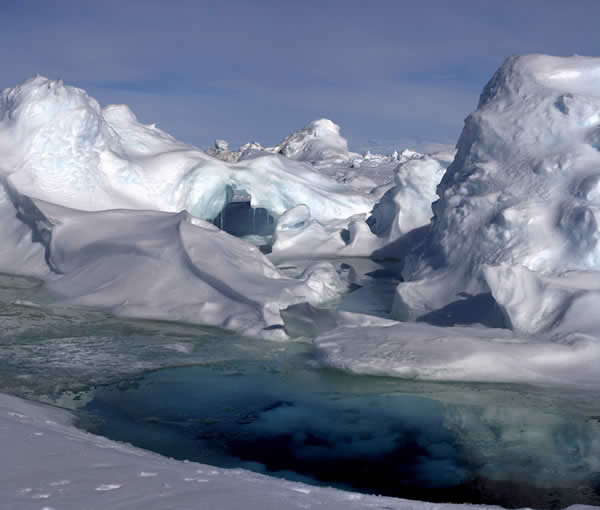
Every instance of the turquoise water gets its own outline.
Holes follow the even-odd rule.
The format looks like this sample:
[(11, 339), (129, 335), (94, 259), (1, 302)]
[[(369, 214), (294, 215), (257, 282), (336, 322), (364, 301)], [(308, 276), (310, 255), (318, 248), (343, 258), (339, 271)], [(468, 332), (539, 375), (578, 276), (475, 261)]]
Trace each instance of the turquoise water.
[(94, 432), (181, 459), (189, 459), (224, 467), (242, 467), (273, 475), (373, 493), (435, 501), (494, 503), (512, 507), (560, 508), (575, 502), (600, 504), (600, 419), (586, 402), (597, 395), (570, 395), (549, 389), (487, 385), (451, 385), (405, 382), (390, 379), (352, 376), (310, 366), (308, 353), (287, 353), (280, 358), (260, 361), (238, 360), (199, 366), (163, 369), (129, 381), (95, 388), (89, 402), (82, 409), (80, 425)]
[[(53, 307), (42, 303), (36, 281), (0, 276), (0, 390), (74, 409), (81, 427), (180, 459), (191, 459), (226, 467), (242, 467), (278, 476), (373, 493), (428, 500), (500, 504), (513, 507), (561, 508), (573, 503), (600, 504), (600, 401), (598, 392), (507, 385), (427, 383), (351, 375), (320, 367), (310, 342), (275, 343), (242, 337), (217, 329), (162, 322), (125, 320), (91, 310)], [(336, 261), (339, 272), (355, 285), (354, 290), (370, 296), (393, 287), (398, 277), (394, 265), (377, 267), (372, 261)], [(350, 294), (331, 306), (351, 308), (361, 301)], [(371, 303), (373, 313), (386, 316), (385, 299)], [(292, 275), (302, 271), (302, 263), (290, 263), (285, 270)]]

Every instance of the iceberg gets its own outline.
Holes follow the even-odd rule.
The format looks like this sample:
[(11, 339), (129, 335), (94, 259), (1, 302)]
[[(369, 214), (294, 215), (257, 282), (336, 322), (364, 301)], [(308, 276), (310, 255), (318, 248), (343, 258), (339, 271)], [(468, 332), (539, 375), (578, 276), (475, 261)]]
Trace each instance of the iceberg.
[[(247, 334), (286, 338), (279, 310), (302, 301), (314, 303), (333, 299), (346, 290), (330, 263), (317, 263), (298, 279), (286, 278), (252, 245), (228, 235), (203, 220), (212, 220), (238, 195), (249, 196), (252, 208), (263, 208), (276, 219), (303, 203), (315, 220), (325, 223), (370, 212), (377, 196), (316, 171), (300, 157), (292, 158), (266, 151), (238, 162), (233, 156), (214, 158), (194, 147), (181, 143), (154, 125), (141, 125), (126, 105), (111, 105), (103, 108), (82, 90), (38, 76), (0, 94), (0, 175), (2, 226), (5, 243), (0, 255), (1, 271), (43, 278), (46, 292), (65, 303), (102, 307), (118, 314), (195, 322), (228, 328)], [(348, 148), (336, 125), (326, 120), (316, 122), (304, 138), (293, 135), (277, 152), (290, 152), (292, 146), (307, 155), (329, 158), (326, 143)], [(219, 153), (229, 152), (226, 143), (220, 140), (215, 149)], [(318, 147), (318, 154), (307, 147)]]
[(234, 163), (215, 158), (192, 146), (179, 142), (153, 125), (142, 125), (126, 105), (110, 105), (103, 108), (82, 90), (38, 76), (14, 88), (4, 90), (0, 96), (0, 151), (4, 156), (0, 171), (10, 185), (22, 194), (75, 209), (93, 211), (122, 208), (176, 212), (186, 210), (199, 219), (213, 220), (237, 192), (251, 195), (253, 206), (262, 207), (277, 216), (299, 203), (307, 204), (316, 218), (327, 220), (369, 212), (375, 200), (368, 193), (329, 179), (312, 169), (311, 165), (272, 154)]
[[(401, 254), (397, 253), (397, 244), (405, 235), (430, 223), (432, 214), (431, 204), (437, 198), (436, 188), (451, 160), (448, 154), (437, 154), (427, 155), (414, 152), (404, 151), (400, 160), (395, 159), (394, 180), (391, 185), (375, 187), (371, 193), (378, 193), (385, 191), (368, 214), (354, 215), (346, 218), (342, 216), (327, 222), (320, 221), (312, 216), (310, 208), (303, 203), (289, 210), (279, 218), (273, 237), (272, 255), (277, 258), (285, 258), (305, 256), (371, 256), (401, 258)], [(390, 161), (384, 159), (380, 165), (386, 166)]]
[[(600, 59), (588, 57), (554, 57), (543, 55), (527, 55), (508, 58), (483, 90), (476, 110), (468, 117), (457, 145), (458, 153), (437, 187), (438, 200), (433, 203), (433, 219), (422, 243), (414, 248), (407, 258), (403, 274), (406, 282), (399, 285), (394, 304), (397, 317), (417, 317), (470, 295), (492, 292), (500, 304), (506, 304), (506, 293), (518, 283), (516, 277), (508, 280), (498, 277), (500, 271), (507, 275), (507, 266), (514, 266), (516, 271), (525, 274), (525, 270), (536, 273), (534, 278), (558, 277), (570, 271), (597, 271), (600, 267), (598, 216), (600, 210), (596, 191), (600, 158), (597, 141), (600, 130), (600, 96), (597, 85), (600, 74)], [(529, 303), (530, 314), (521, 309), (517, 318), (515, 306), (506, 305), (506, 312), (519, 330), (533, 332), (550, 326), (540, 324), (538, 314), (531, 309), (541, 301), (545, 306), (556, 299), (545, 294), (548, 285), (521, 285), (519, 303)]]

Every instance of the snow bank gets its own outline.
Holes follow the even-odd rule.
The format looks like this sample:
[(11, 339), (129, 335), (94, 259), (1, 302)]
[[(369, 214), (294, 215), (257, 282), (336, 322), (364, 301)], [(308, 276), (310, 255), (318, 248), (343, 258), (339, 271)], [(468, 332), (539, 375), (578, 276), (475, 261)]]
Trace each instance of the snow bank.
[[(477, 110), (468, 117), (457, 146), (458, 152), (437, 189), (440, 198), (433, 205), (434, 216), (430, 232), (425, 241), (407, 261), (404, 273), (407, 282), (398, 287), (395, 306), (397, 315), (417, 316), (461, 298), (464, 293), (477, 294), (491, 291), (503, 303), (504, 289), (517, 284), (514, 278), (509, 283), (493, 276), (494, 267), (521, 266), (538, 274), (558, 276), (569, 270), (600, 270), (600, 248), (598, 244), (600, 204), (596, 188), (600, 177), (600, 153), (597, 142), (600, 125), (600, 93), (597, 86), (600, 75), (600, 59), (583, 57), (554, 57), (539, 55), (510, 57), (495, 74), (482, 93)], [(550, 324), (542, 325), (535, 316), (521, 311), (518, 318), (509, 305), (509, 313), (520, 331), (536, 331)], [(536, 292), (527, 291), (527, 298), (547, 303), (555, 298), (543, 295), (541, 285)]]
[[(2, 504), (7, 508), (58, 508), (65, 510), (118, 508), (131, 510), (140, 509), (146, 510), (170, 508), (192, 509), (197, 508), (239, 509), (290, 508), (366, 509), (373, 508), (438, 510), (466, 509), (466, 505), (436, 504), (365, 495), (281, 480), (238, 469), (227, 470), (192, 462), (177, 461), (77, 430), (70, 423), (70, 417), (66, 412), (0, 394), (0, 450), (4, 453), (0, 458)], [(499, 508), (489, 507), (468, 505), (469, 508)]]

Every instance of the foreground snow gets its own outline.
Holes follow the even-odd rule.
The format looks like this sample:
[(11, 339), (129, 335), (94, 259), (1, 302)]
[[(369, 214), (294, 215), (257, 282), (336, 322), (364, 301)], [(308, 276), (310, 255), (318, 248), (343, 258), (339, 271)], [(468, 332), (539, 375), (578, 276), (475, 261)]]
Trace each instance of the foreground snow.
[(0, 394), (0, 473), (0, 490), (3, 508), (8, 510), (45, 509), (66, 510), (93, 509), (162, 510), (166, 508), (189, 509), (281, 509), (285, 508), (378, 509), (459, 509), (466, 505), (435, 504), (364, 495), (280, 480), (241, 470), (226, 470), (191, 462), (177, 461), (83, 432), (70, 425), (70, 417), (66, 412), (30, 403), (14, 397)]

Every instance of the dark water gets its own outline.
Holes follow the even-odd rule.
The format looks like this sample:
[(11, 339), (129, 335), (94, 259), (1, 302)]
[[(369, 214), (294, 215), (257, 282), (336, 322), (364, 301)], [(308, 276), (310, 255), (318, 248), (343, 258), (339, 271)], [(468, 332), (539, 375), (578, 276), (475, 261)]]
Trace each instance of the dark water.
[[(600, 392), (507, 385), (425, 383), (345, 374), (319, 367), (311, 343), (276, 343), (241, 337), (218, 329), (160, 322), (127, 320), (85, 309), (50, 307), (37, 300), (38, 282), (0, 275), (0, 390), (76, 409), (80, 427), (171, 456), (227, 467), (242, 467), (278, 476), (366, 492), (424, 500), (499, 504), (509, 507), (561, 508), (574, 503), (600, 504)], [(384, 316), (389, 315), (389, 297), (400, 277), (397, 264), (358, 259), (332, 262), (354, 290), (332, 306)], [(288, 262), (282, 270), (291, 276), (301, 273), (308, 262)]]
[(592, 416), (564, 394), (558, 397), (548, 390), (480, 385), (447, 385), (406, 382), (383, 378), (359, 377), (309, 367), (306, 352), (268, 361), (233, 361), (211, 365), (158, 370), (131, 381), (96, 388), (92, 399), (82, 410), (80, 427), (179, 459), (189, 459), (224, 467), (241, 467), (292, 479), (379, 494), (425, 500), (498, 504), (509, 507), (561, 508), (574, 503), (600, 504), (600, 428), (597, 416)]

